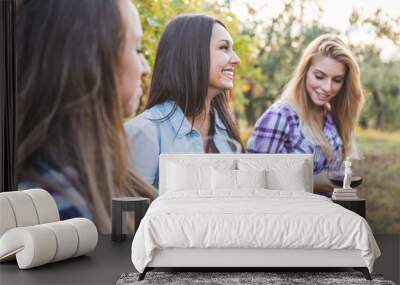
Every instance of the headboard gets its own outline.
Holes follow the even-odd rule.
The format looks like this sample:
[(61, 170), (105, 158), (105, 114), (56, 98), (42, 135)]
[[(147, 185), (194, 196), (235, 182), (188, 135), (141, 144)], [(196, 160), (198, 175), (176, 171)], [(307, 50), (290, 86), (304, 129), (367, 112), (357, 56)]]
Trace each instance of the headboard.
[(279, 182), (287, 182), (296, 183), (297, 180), (301, 180), (305, 189), (302, 191), (313, 192), (313, 154), (161, 154), (159, 162), (159, 194), (161, 195), (168, 191), (167, 187), (169, 178), (168, 171), (171, 163), (184, 165), (188, 167), (205, 166), (212, 166), (220, 167), (224, 165), (234, 169), (243, 169), (248, 170), (262, 168), (275, 174), (270, 181), (277, 187), (271, 187), (275, 190), (288, 190), (286, 189), (279, 189)]

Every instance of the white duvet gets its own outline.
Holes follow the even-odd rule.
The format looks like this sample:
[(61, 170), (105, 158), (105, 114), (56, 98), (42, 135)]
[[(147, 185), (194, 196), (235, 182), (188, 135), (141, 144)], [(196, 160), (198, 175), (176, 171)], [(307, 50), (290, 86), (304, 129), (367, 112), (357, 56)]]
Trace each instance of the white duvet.
[(364, 218), (332, 202), (328, 198), (308, 192), (249, 189), (237, 191), (220, 191), (213, 193), (195, 191), (173, 192), (167, 193), (156, 199), (151, 205), (137, 231), (132, 244), (132, 261), (136, 269), (141, 273), (152, 258), (155, 249), (175, 248), (271, 248), (278, 249), (282, 248), (297, 249), (359, 249), (367, 267), (371, 273), (374, 261), (380, 255), (380, 251), (372, 234), (370, 227)]

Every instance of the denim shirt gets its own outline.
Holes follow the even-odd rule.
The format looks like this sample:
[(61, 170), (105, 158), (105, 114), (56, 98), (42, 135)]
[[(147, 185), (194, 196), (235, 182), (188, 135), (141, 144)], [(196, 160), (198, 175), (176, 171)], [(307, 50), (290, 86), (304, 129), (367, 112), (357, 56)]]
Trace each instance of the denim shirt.
[[(171, 101), (167, 101), (156, 105), (134, 118), (128, 121), (124, 125), (130, 147), (133, 163), (138, 174), (146, 181), (158, 188), (159, 164), (159, 155), (162, 153), (204, 153), (203, 140), (200, 134), (186, 118), (181, 108)], [(214, 142), (220, 153), (232, 153), (233, 151), (227, 141), (229, 138), (226, 126), (223, 123), (215, 111), (215, 129)], [(165, 120), (165, 119), (176, 105), (175, 113), (166, 120)]]

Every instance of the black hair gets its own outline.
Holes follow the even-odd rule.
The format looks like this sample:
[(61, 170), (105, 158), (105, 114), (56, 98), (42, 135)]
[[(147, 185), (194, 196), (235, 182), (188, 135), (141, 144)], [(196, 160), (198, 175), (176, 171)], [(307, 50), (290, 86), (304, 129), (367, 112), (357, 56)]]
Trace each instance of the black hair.
[[(157, 50), (150, 90), (150, 95), (147, 103), (146, 110), (156, 105), (170, 100), (176, 103), (182, 110), (185, 116), (193, 118), (201, 113), (205, 106), (209, 81), (210, 59), (210, 41), (214, 24), (218, 24), (226, 29), (226, 26), (220, 21), (210, 16), (199, 14), (183, 14), (170, 21), (161, 37)], [(215, 109), (227, 129), (229, 137), (239, 142), (244, 150), (238, 131), (231, 114), (229, 110), (228, 95), (225, 91), (213, 98), (211, 102), (211, 110)], [(177, 109), (176, 105), (164, 120), (170, 118)]]

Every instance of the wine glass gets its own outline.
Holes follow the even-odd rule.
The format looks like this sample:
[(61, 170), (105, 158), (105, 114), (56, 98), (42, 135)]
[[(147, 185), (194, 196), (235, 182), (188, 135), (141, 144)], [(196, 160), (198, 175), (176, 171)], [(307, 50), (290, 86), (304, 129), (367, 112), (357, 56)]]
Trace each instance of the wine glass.
[[(328, 178), (332, 183), (334, 185), (340, 188), (344, 187), (343, 186), (344, 174), (345, 166), (344, 168), (344, 163), (339, 164), (334, 162), (329, 164), (328, 169)], [(362, 181), (362, 176), (352, 175), (351, 180), (350, 187), (353, 188), (357, 187), (357, 186), (361, 185)]]

